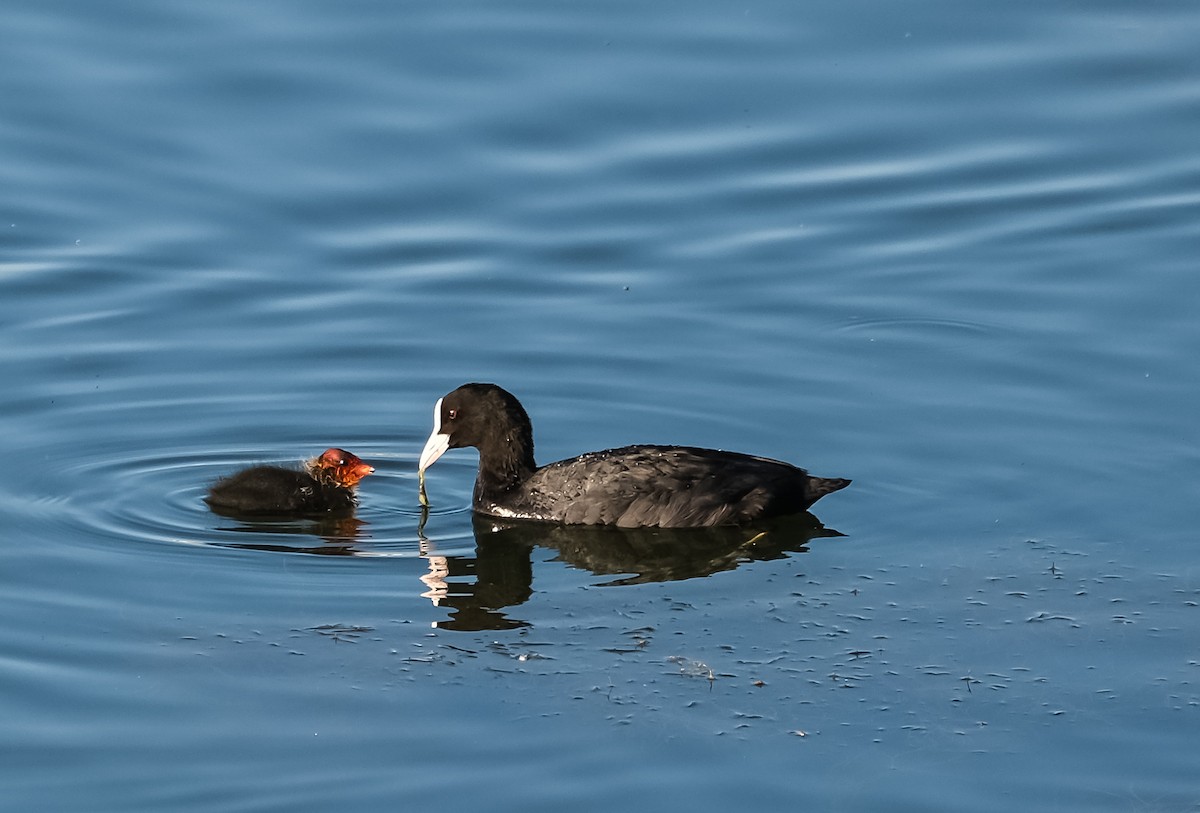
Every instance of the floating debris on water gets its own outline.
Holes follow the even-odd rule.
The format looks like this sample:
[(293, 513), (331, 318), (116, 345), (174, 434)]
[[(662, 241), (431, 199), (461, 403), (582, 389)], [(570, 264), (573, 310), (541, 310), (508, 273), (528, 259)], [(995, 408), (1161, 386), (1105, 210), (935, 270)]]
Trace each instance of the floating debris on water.
[(373, 627), (365, 626), (334, 624), (327, 624), (308, 628), (303, 631), (313, 632), (331, 638), (335, 641), (356, 642), (363, 634), (373, 631)]
[(686, 677), (700, 677), (708, 680), (711, 685), (718, 677), (733, 677), (733, 675), (725, 674), (718, 675), (706, 663), (681, 656), (669, 656), (666, 660), (679, 666), (679, 674)]

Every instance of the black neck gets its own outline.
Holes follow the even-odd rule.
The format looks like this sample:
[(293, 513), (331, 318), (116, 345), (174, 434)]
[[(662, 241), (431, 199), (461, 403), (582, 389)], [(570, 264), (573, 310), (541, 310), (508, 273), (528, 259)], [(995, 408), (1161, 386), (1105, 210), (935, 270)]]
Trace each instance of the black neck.
[(496, 494), (508, 492), (526, 480), (536, 469), (531, 432), (513, 429), (495, 438), (485, 447), (480, 447), (480, 460), (478, 484), (485, 494)]

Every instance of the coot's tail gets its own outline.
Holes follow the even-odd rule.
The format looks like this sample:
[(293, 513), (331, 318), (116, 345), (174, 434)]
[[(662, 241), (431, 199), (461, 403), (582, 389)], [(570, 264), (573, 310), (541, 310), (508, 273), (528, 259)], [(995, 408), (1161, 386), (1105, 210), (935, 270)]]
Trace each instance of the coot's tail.
[(807, 485), (807, 498), (810, 505), (823, 496), (846, 487), (852, 482), (850, 479), (840, 478), (823, 478), (810, 476)]

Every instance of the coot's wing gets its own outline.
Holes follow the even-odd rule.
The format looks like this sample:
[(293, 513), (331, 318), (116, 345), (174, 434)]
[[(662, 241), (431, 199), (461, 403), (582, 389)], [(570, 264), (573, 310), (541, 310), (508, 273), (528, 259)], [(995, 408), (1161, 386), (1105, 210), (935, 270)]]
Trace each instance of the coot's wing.
[(736, 453), (686, 447), (636, 446), (591, 453), (540, 468), (523, 486), (522, 508), (542, 518), (573, 524), (607, 524), (622, 527), (696, 527), (747, 522), (765, 517), (802, 511), (805, 507), (805, 488), (808, 477), (804, 471), (783, 462)]

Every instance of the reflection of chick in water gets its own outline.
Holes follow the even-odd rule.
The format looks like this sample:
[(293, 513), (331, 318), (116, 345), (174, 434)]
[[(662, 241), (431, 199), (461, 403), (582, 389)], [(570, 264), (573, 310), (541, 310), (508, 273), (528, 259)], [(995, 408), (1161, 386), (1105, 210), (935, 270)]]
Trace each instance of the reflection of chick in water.
[(273, 466), (255, 466), (219, 480), (211, 488), (205, 499), (214, 512), (230, 516), (254, 516), (298, 517), (352, 511), (357, 504), (355, 486), (375, 469), (351, 453), (338, 448), (330, 448), (320, 455), (305, 462), (303, 471)]
[[(466, 630), (503, 629), (526, 626), (526, 622), (508, 618), (501, 610), (524, 603), (532, 594), (532, 550), (536, 545), (556, 551), (558, 560), (600, 576), (624, 576), (605, 584), (620, 585), (697, 578), (732, 569), (748, 562), (781, 558), (792, 552), (804, 552), (813, 538), (841, 536), (839, 532), (824, 527), (812, 514), (803, 514), (754, 528), (662, 529), (629, 530), (504, 521), (478, 515), (473, 523), (476, 542), (475, 557), (439, 555), (428, 540), (422, 540), (421, 552), (429, 562), (429, 572), (420, 578), (430, 589), (422, 594), (438, 606), (453, 608), (450, 620), (437, 623), (437, 627)], [(474, 582), (462, 580), (474, 576)]]

